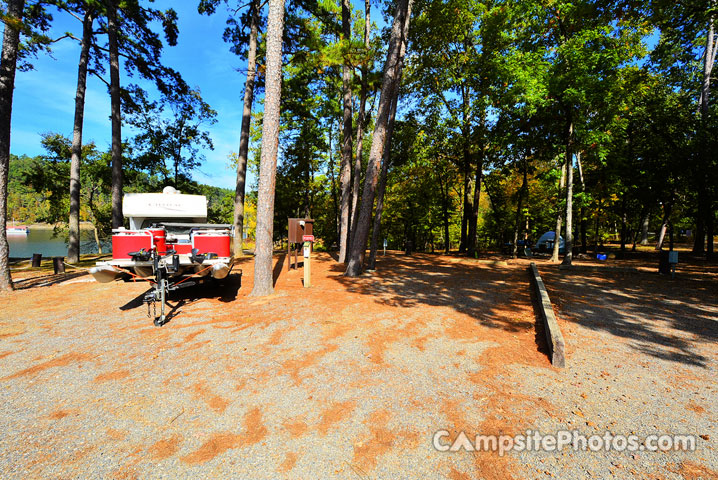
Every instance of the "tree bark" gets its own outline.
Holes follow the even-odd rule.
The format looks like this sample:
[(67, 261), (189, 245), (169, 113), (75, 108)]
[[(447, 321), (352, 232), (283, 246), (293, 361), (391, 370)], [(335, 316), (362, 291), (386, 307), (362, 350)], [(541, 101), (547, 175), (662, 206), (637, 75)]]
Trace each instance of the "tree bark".
[(398, 100), (398, 94), (393, 99), (388, 126), (382, 164), (382, 168), (377, 191), (377, 197), (376, 208), (373, 225), (369, 259), (368, 266), (368, 270), (374, 270), (376, 262), (376, 254), (378, 247), (378, 243), (381, 231), (381, 224), (388, 171), (388, 167), (391, 161), (391, 148), (390, 148), (393, 131)]
[(470, 104), (469, 91), (467, 86), (464, 83), (461, 88), (462, 92), (462, 155), (464, 175), (464, 187), (461, 232), (459, 252), (463, 253), (467, 251), (468, 234), (470, 217), (472, 211), (471, 198), (470, 199), (471, 191), (470, 168), (471, 161), (470, 146), (470, 121), (469, 114)]
[(620, 252), (625, 253), (627, 241), (628, 231), (629, 226), (628, 225), (626, 206), (626, 193), (624, 193), (622, 198), (621, 217), (620, 247)]
[[(563, 261), (564, 265), (572, 265), (573, 241), (573, 163), (572, 142), (571, 138), (573, 133), (573, 123), (569, 127), (569, 136), (566, 147), (566, 166), (567, 170), (566, 191), (566, 224), (565, 251)], [(578, 157), (581, 152), (577, 152)]]
[[(361, 169), (363, 157), (363, 137), (365, 121), (365, 115), (368, 92), (368, 69), (365, 62), (362, 66), (362, 74), (359, 110), (357, 120), (356, 149), (356, 157), (354, 163), (351, 214), (351, 222), (350, 233), (356, 229), (358, 218), (358, 205), (360, 185)], [(364, 45), (368, 52), (370, 46), (369, 40), (370, 28), (370, 0), (365, 0), (365, 16)]]
[[(580, 216), (579, 227), (581, 242), (581, 253), (587, 253), (587, 222), (585, 210), (585, 206), (582, 201), (579, 212)], [(586, 189), (584, 178), (581, 159), (580, 155), (576, 157), (577, 169), (579, 174), (579, 178), (581, 186), (581, 191), (585, 193)], [(573, 239), (577, 241), (579, 234)]]
[[(706, 44), (704, 48), (703, 63), (703, 73), (701, 85), (701, 89), (698, 108), (702, 120), (706, 119), (709, 111), (710, 89), (712, 71), (716, 55), (714, 15), (710, 15), (706, 36)], [(715, 0), (709, 2), (712, 8), (715, 4)]]
[(705, 230), (704, 225), (705, 213), (703, 205), (705, 204), (704, 187), (700, 184), (704, 181), (699, 180), (698, 185), (698, 203), (695, 228), (694, 240), (694, 244), (692, 249), (692, 253), (701, 254), (704, 252), (705, 240)]
[(251, 12), (250, 30), (247, 71), (243, 103), (243, 113), (238, 156), (233, 218), (234, 230), (233, 248), (234, 256), (241, 256), (244, 236), (244, 213), (246, 186), (246, 178), (251, 120), (256, 72), (256, 59), (259, 18), (259, 0), (253, 0), (250, 6)]
[(581, 249), (581, 253), (588, 253), (588, 241), (587, 237), (588, 221), (586, 217), (586, 211), (583, 205), (580, 210), (581, 219), (580, 222)]
[[(698, 137), (699, 146), (697, 175), (698, 205), (696, 227), (696, 235), (694, 239), (693, 253), (705, 253), (705, 231), (708, 221), (708, 216), (714, 214), (708, 206), (712, 203), (706, 182), (705, 172), (709, 163), (708, 158), (708, 134), (707, 127), (710, 104), (710, 89), (712, 72), (716, 53), (714, 16), (710, 14), (706, 36), (706, 43), (703, 56), (703, 72), (698, 105), (698, 113), (700, 117), (700, 131)], [(709, 2), (711, 7), (715, 7), (715, 0)]]
[(11, 121), (15, 77), (19, 45), (20, 27), (24, 10), (24, 0), (9, 0), (4, 21), (5, 25), (0, 63), (0, 291), (10, 290), (14, 289), (9, 268), (9, 246), (6, 233), (9, 166), (10, 159)]
[(650, 217), (650, 211), (646, 211), (646, 212), (642, 219), (641, 230), (641, 238), (640, 245), (648, 245), (648, 236)]
[(330, 123), (328, 143), (329, 145), (329, 168), (331, 184), (332, 203), (334, 210), (334, 219), (336, 236), (335, 241), (339, 243), (340, 225), (339, 211), (335, 172), (335, 161), (333, 152), (332, 139), (334, 136), (333, 123)]
[(707, 218), (707, 222), (706, 229), (707, 234), (706, 257), (708, 260), (712, 260), (714, 255), (714, 218), (715, 212), (711, 209), (709, 209), (709, 214)]
[(465, 161), (462, 168), (464, 172), (462, 206), (461, 225), (459, 249), (459, 253), (463, 253), (466, 252), (466, 243), (468, 235), (468, 217), (470, 209), (469, 204), (470, 187), (469, 166)]
[(78, 70), (75, 107), (70, 175), (70, 201), (69, 226), (68, 263), (79, 263), (80, 247), (80, 229), (79, 224), (80, 202), (80, 176), (85, 97), (89, 52), (92, 40), (93, 11), (88, 7), (83, 20), (83, 32)]
[(512, 258), (517, 258), (518, 254), (518, 240), (520, 231), (522, 224), (521, 213), (523, 209), (523, 200), (528, 188), (527, 181), (528, 159), (525, 155), (523, 165), (523, 177), (522, 184), (519, 191), (517, 209), (515, 219), (515, 223), (513, 241)]
[(478, 158), (476, 167), (473, 200), (470, 206), (471, 208), (468, 226), (467, 249), (467, 254), (472, 257), (475, 255), (476, 249), (476, 244), (477, 228), (482, 178), (484, 158), (484, 151), (483, 147)]
[(557, 198), (559, 205), (558, 204), (556, 225), (554, 242), (552, 254), (549, 262), (557, 263), (559, 258), (560, 240), (560, 234), (562, 226), (563, 214), (562, 210), (560, 207), (561, 193), (564, 189), (566, 178), (566, 163), (564, 160), (561, 167), (561, 173)]
[(117, 8), (116, 0), (107, 0), (108, 37), (110, 72), (111, 122), (112, 128), (111, 153), (112, 177), (112, 229), (118, 228), (124, 225), (122, 210), (123, 176), (122, 165), (121, 124), (121, 111), (120, 86), (118, 31), (117, 18)]
[(282, 71), (282, 48), (284, 24), (284, 0), (269, 0), (269, 7), (267, 35), (265, 98), (257, 208), (257, 225), (254, 270), (254, 285), (251, 296), (263, 296), (273, 293), (273, 274), (272, 270), (274, 206), (280, 112)]
[(603, 199), (599, 198), (597, 211), (596, 214), (595, 226), (594, 237), (594, 253), (598, 253), (600, 240), (600, 220), (602, 205), (602, 200)]
[(672, 207), (669, 203), (664, 206), (664, 218), (659, 232), (658, 237), (657, 243), (655, 249), (659, 251), (662, 250), (666, 232), (670, 223), (670, 218)]
[(404, 44), (408, 33), (413, 0), (398, 0), (383, 73), (383, 80), (375, 128), (372, 138), (372, 144), (365, 177), (357, 229), (353, 232), (354, 238), (345, 275), (350, 276), (357, 276), (361, 274), (369, 231), (376, 187), (378, 179), (380, 164), (383, 155), (391, 106), (394, 96), (398, 95), (398, 89), (401, 77), (404, 53), (406, 48)]
[[(342, 73), (343, 97), (342, 155), (340, 171), (341, 201), (340, 243), (339, 262), (346, 262), (350, 242), (351, 191), (352, 129), (352, 91), (351, 87), (352, 75), (352, 69), (347, 57), (344, 61)], [(351, 5), (350, 0), (342, 0), (342, 38), (346, 45), (351, 40)]]
[(448, 182), (444, 185), (444, 179), (440, 177), (439, 188), (440, 186), (442, 201), (442, 210), (444, 233), (444, 254), (450, 254), (450, 249), (449, 212), (449, 186)]

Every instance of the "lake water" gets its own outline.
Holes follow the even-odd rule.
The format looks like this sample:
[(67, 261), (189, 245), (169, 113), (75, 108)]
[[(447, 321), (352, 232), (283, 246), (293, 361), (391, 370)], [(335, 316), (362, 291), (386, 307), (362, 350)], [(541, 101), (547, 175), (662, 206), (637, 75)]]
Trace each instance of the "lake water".
[[(56, 236), (52, 228), (37, 228), (30, 227), (30, 231), (28, 235), (22, 235), (10, 234), (7, 236), (9, 244), (11, 258), (31, 258), (34, 253), (40, 253), (45, 258), (56, 256), (67, 257), (68, 237), (66, 233)], [(94, 237), (94, 231), (82, 229), (80, 239), (80, 254), (86, 254), (97, 253), (97, 246)], [(111, 242), (109, 239), (103, 243), (103, 253), (107, 253), (111, 252)]]

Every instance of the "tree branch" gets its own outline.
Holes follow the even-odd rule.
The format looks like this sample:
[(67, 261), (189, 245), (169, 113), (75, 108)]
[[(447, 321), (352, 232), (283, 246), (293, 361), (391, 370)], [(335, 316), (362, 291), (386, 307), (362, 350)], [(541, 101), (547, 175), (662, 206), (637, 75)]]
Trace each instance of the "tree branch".
[(251, 5), (252, 2), (250, 0), (250, 2), (243, 4), (239, 6), (235, 9), (230, 9), (233, 15), (237, 15), (239, 11)]
[(66, 32), (65, 34), (60, 37), (59, 37), (56, 39), (52, 39), (48, 42), (52, 43), (56, 43), (66, 38), (71, 38), (77, 41), (81, 41), (71, 33), (70, 32)]
[(110, 86), (109, 82), (108, 82), (101, 76), (95, 71), (93, 71), (95, 70), (91, 71), (92, 75), (93, 75), (100, 80), (109, 88)]

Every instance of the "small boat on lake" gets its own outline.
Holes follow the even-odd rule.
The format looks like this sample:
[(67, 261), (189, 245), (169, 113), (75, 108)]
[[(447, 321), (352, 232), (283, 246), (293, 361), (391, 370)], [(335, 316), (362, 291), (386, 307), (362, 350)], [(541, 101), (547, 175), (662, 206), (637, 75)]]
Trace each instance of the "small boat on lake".
[(25, 226), (7, 226), (6, 229), (6, 233), (9, 235), (28, 235), (29, 233), (29, 227)]

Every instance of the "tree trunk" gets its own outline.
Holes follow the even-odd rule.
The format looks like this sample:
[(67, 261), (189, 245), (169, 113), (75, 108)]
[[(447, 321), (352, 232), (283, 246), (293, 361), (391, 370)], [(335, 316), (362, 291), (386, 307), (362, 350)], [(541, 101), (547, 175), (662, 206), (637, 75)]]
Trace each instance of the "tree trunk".
[(335, 241), (339, 244), (340, 224), (338, 200), (335, 173), (335, 161), (333, 151), (332, 140), (334, 132), (332, 123), (329, 130), (329, 167), (331, 186), (332, 202), (334, 210), (334, 223), (336, 236)]
[(244, 213), (248, 152), (251, 120), (256, 72), (256, 59), (259, 18), (259, 0), (253, 0), (250, 6), (251, 12), (250, 35), (249, 39), (247, 72), (243, 103), (243, 113), (238, 156), (233, 218), (234, 230), (233, 248), (234, 256), (241, 256), (244, 237)]
[(395, 17), (392, 27), (386, 61), (384, 66), (382, 87), (375, 128), (372, 138), (372, 144), (364, 182), (359, 217), (356, 231), (352, 233), (354, 237), (345, 276), (358, 276), (362, 272), (364, 257), (369, 231), (376, 187), (378, 179), (380, 164), (384, 151), (391, 106), (396, 95), (398, 95), (407, 37), (413, 0), (398, 0)]
[[(580, 224), (579, 232), (580, 230), (581, 246), (580, 253), (587, 253), (587, 221), (586, 217), (585, 206), (583, 201), (580, 206), (579, 215), (580, 213), (580, 222), (576, 222)], [(584, 179), (581, 158), (579, 154), (576, 158), (577, 167), (581, 186), (581, 191), (585, 193), (586, 188)], [(574, 241), (578, 239), (579, 235), (576, 235)]]
[(111, 154), (112, 176), (112, 229), (118, 228), (124, 225), (122, 210), (123, 179), (122, 164), (121, 123), (120, 81), (117, 10), (116, 0), (108, 0), (107, 8), (108, 30), (108, 38), (110, 69), (111, 122), (112, 128)]
[(594, 253), (598, 253), (599, 248), (600, 236), (600, 218), (602, 205), (602, 201), (603, 200), (599, 199), (598, 207), (596, 215), (595, 225), (594, 238)]
[(714, 230), (715, 214), (713, 209), (709, 209), (709, 214), (707, 218), (706, 232), (707, 232), (706, 257), (709, 261), (713, 259), (714, 249)]
[(559, 259), (560, 239), (560, 234), (562, 226), (563, 214), (560, 204), (561, 194), (564, 188), (566, 179), (566, 161), (562, 162), (557, 199), (558, 206), (557, 211), (557, 216), (554, 241), (552, 255), (549, 262), (557, 263)]
[(662, 250), (666, 232), (669, 224), (670, 223), (671, 205), (668, 204), (664, 206), (664, 218), (659, 232), (658, 237), (657, 243), (655, 249), (659, 251)]
[(465, 162), (463, 166), (464, 172), (463, 190), (462, 201), (462, 207), (460, 239), (459, 249), (459, 253), (464, 253), (466, 250), (466, 246), (468, 223), (469, 202), (468, 198), (470, 194), (470, 183), (468, 166)]
[(646, 211), (645, 215), (643, 217), (641, 227), (641, 238), (640, 245), (648, 245), (648, 236), (650, 216), (650, 211)]
[[(363, 152), (363, 137), (365, 121), (365, 114), (368, 91), (368, 69), (366, 63), (362, 67), (362, 74), (360, 98), (360, 107), (357, 119), (356, 152), (356, 156), (354, 163), (352, 194), (351, 219), (351, 225), (350, 232), (355, 231), (358, 218), (357, 212), (359, 196), (361, 171)], [(369, 39), (370, 29), (370, 0), (365, 0), (365, 17), (364, 44), (367, 51), (370, 47)]]
[(661, 225), (660, 230), (659, 228), (657, 243), (655, 249), (659, 251), (662, 250), (663, 245), (666, 231), (667, 229), (667, 223), (664, 221)]
[(466, 252), (468, 243), (470, 216), (473, 210), (470, 197), (471, 191), (470, 168), (471, 161), (470, 146), (470, 120), (469, 116), (470, 102), (468, 87), (464, 84), (462, 88), (462, 150), (464, 177), (464, 188), (462, 216), (461, 235), (459, 250), (460, 253)]
[[(350, 242), (351, 191), (352, 129), (352, 91), (351, 87), (352, 75), (352, 69), (348, 59), (344, 59), (342, 74), (343, 96), (342, 154), (340, 179), (341, 189), (341, 213), (339, 262), (346, 262)], [(350, 0), (342, 0), (342, 39), (346, 44), (351, 40), (351, 5)]]
[[(565, 251), (563, 261), (564, 265), (572, 265), (573, 243), (573, 154), (572, 150), (573, 134), (573, 122), (569, 118), (569, 124), (567, 130), (565, 159), (567, 175), (566, 186), (566, 226)], [(577, 152), (576, 156), (580, 156), (580, 152)], [(553, 251), (557, 251), (555, 246)]]
[(274, 206), (280, 111), (282, 74), (282, 48), (284, 24), (284, 0), (269, 0), (269, 8), (267, 34), (265, 98), (257, 207), (257, 218), (254, 272), (254, 285), (251, 296), (263, 296), (273, 293), (273, 273), (272, 269)]
[(696, 219), (694, 239), (694, 244), (691, 253), (700, 254), (704, 253), (705, 237), (704, 220), (705, 216), (704, 207), (703, 207), (705, 200), (702, 194), (703, 187), (701, 186), (699, 181), (698, 205)]
[(14, 289), (9, 268), (9, 246), (6, 233), (8, 188), (12, 110), (14, 85), (18, 52), (20, 29), (24, 8), (24, 0), (8, 0), (4, 20), (5, 25), (0, 66), (0, 291)]
[(624, 193), (622, 201), (622, 211), (620, 239), (620, 252), (625, 254), (628, 232), (628, 224), (626, 206), (626, 194)]
[(103, 251), (102, 250), (102, 246), (100, 241), (97, 227), (93, 223), (93, 228), (94, 236), (96, 243), (98, 255), (102, 255)]
[(467, 249), (467, 254), (472, 257), (475, 255), (476, 249), (476, 244), (477, 228), (482, 178), (484, 158), (483, 157), (484, 153), (482, 149), (476, 167), (473, 200), (471, 204), (471, 209), (468, 226)]
[(384, 150), (381, 173), (377, 190), (377, 200), (372, 232), (372, 235), (368, 265), (368, 270), (375, 270), (376, 254), (381, 231), (381, 223), (388, 171), (388, 167), (391, 160), (391, 148), (390, 148), (393, 131), (398, 100), (398, 95), (396, 95), (393, 100), (387, 129), (386, 142)]
[[(706, 120), (709, 111), (710, 89), (712, 71), (715, 59), (717, 46), (714, 37), (715, 31), (714, 16), (710, 15), (706, 36), (706, 43), (704, 48), (703, 63), (703, 71), (698, 109), (702, 120)], [(711, 7), (715, 7), (715, 0), (709, 2)]]
[(79, 263), (80, 247), (80, 229), (79, 224), (80, 202), (80, 172), (82, 149), (82, 141), (87, 70), (90, 46), (92, 39), (93, 12), (88, 9), (83, 19), (83, 33), (78, 71), (75, 106), (70, 177), (70, 201), (69, 226), (68, 263)]
[(523, 177), (522, 184), (519, 191), (517, 209), (515, 219), (513, 242), (512, 258), (517, 258), (518, 254), (518, 243), (519, 235), (522, 223), (521, 220), (521, 215), (523, 208), (523, 201), (525, 193), (527, 193), (527, 170), (528, 158), (524, 156), (523, 169)]
[(443, 216), (444, 238), (444, 253), (449, 255), (450, 251), (450, 236), (449, 223), (450, 219), (449, 208), (449, 186), (448, 181), (444, 188), (443, 178), (440, 183), (442, 198), (442, 212)]
[[(698, 168), (698, 183), (697, 187), (698, 193), (698, 214), (696, 224), (696, 235), (694, 240), (693, 253), (702, 254), (705, 250), (705, 231), (708, 216), (714, 213), (707, 207), (710, 203), (708, 189), (706, 182), (705, 173), (708, 163), (708, 135), (707, 126), (710, 104), (710, 88), (712, 72), (717, 46), (714, 37), (715, 30), (714, 21), (714, 16), (710, 15), (706, 36), (703, 58), (703, 71), (698, 109), (701, 125), (698, 137), (699, 141)], [(709, 2), (711, 7), (715, 7), (715, 0)]]

